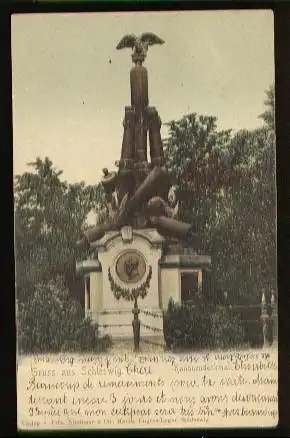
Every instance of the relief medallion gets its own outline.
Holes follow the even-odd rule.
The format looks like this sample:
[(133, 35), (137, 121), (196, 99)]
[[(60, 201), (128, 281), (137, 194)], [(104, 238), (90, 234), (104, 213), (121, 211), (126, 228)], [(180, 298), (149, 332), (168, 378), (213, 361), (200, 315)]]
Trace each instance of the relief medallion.
[(129, 250), (122, 254), (118, 259), (116, 263), (116, 272), (120, 280), (125, 283), (136, 283), (140, 281), (144, 277), (146, 270), (146, 263), (144, 257), (138, 252), (133, 250)]

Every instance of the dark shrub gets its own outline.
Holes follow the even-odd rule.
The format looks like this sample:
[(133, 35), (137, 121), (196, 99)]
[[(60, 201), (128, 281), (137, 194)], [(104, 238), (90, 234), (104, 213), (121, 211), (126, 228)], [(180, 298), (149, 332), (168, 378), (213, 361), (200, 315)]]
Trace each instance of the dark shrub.
[(237, 316), (233, 314), (229, 308), (219, 308), (205, 301), (199, 296), (193, 304), (179, 304), (170, 299), (167, 310), (164, 314), (163, 321), (164, 338), (167, 348), (176, 349), (228, 348), (239, 346), (243, 344), (244, 336), (244, 332), (242, 323)]
[(211, 316), (211, 336), (214, 341), (214, 347), (219, 348), (235, 348), (240, 347), (244, 344), (244, 340), (245, 336), (243, 323), (238, 315), (234, 314), (229, 307), (217, 307)]
[(20, 353), (52, 353), (74, 351), (89, 351), (94, 352), (105, 351), (111, 344), (110, 338), (106, 337), (100, 337), (98, 333), (98, 326), (89, 319), (84, 319), (82, 309), (80, 303), (71, 297), (60, 281), (57, 280), (46, 285), (41, 284), (36, 286), (32, 297), (25, 303), (19, 305), (17, 321), (18, 349)]
[(260, 318), (261, 314), (261, 310), (260, 305), (252, 305), (248, 306), (244, 305), (240, 307), (239, 306), (233, 310), (239, 318), (243, 321), (245, 336), (245, 342), (249, 344), (251, 347), (256, 348), (261, 347), (263, 343), (263, 337), (261, 320)]

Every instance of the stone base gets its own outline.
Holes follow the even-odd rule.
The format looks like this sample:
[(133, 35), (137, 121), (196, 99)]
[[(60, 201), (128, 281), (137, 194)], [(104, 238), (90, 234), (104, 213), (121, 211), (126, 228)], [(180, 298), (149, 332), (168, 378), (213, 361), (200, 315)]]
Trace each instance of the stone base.
[[(157, 337), (163, 340), (163, 325), (162, 310), (166, 311), (171, 298), (176, 302), (181, 302), (183, 298), (182, 279), (189, 273), (193, 273), (198, 282), (198, 288), (202, 288), (203, 274), (210, 266), (210, 256), (196, 254), (191, 248), (184, 248), (180, 242), (174, 242), (170, 241), (168, 246), (166, 240), (155, 228), (135, 229), (127, 226), (118, 231), (113, 230), (106, 233), (103, 238), (98, 240), (94, 247), (97, 252), (97, 258), (94, 265), (90, 260), (89, 286), (85, 291), (85, 298), (86, 314), (99, 325), (100, 334), (109, 334), (113, 339), (127, 339), (133, 342), (132, 311), (134, 303), (127, 300), (126, 296), (117, 296), (118, 287), (129, 292), (141, 286), (148, 279), (149, 283), (144, 296), (138, 299), (140, 326), (140, 341), (146, 338)], [(119, 268), (126, 257), (129, 253), (139, 260), (139, 268), (141, 277), (133, 283), (128, 282), (124, 276), (125, 271)]]

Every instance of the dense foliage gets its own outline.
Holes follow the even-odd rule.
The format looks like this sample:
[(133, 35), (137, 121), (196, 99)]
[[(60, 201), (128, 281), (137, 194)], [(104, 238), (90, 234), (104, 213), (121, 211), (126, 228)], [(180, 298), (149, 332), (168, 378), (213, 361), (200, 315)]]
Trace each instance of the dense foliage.
[(215, 348), (237, 348), (243, 346), (245, 339), (245, 334), (243, 324), (239, 317), (232, 312), (229, 307), (218, 307), (205, 302), (201, 296), (196, 299), (195, 303), (187, 304), (174, 303), (172, 299), (169, 301), (167, 310), (164, 314), (163, 319), (164, 337), (167, 348), (174, 349), (190, 349)]
[(88, 351), (92, 352), (105, 351), (111, 344), (109, 337), (99, 337), (98, 332), (98, 327), (88, 319), (84, 319), (82, 309), (80, 304), (77, 300), (73, 299), (63, 285), (60, 278), (57, 281), (36, 285), (33, 295), (29, 297), (27, 303), (19, 303), (17, 326), (18, 338), (18, 347), (20, 353), (38, 353), (67, 351)]
[(103, 196), (100, 186), (87, 186), (83, 183), (69, 184), (60, 180), (62, 172), (54, 169), (51, 161), (47, 157), (43, 160), (38, 158), (31, 165), (34, 171), (15, 176), (15, 244), (16, 266), (16, 292), (19, 310), (18, 317), (18, 337), (19, 349), (24, 352), (49, 351), (59, 351), (60, 349), (91, 350), (106, 349), (109, 341), (99, 337), (97, 327), (88, 320), (84, 320), (84, 311), (81, 305), (84, 294), (83, 281), (75, 278), (75, 259), (87, 256), (76, 249), (75, 243), (83, 229), (87, 227), (86, 220), (88, 214), (92, 209), (103, 205)]
[(266, 122), (263, 127), (252, 131), (242, 130), (234, 134), (230, 131), (218, 131), (217, 120), (213, 117), (192, 114), (185, 116), (180, 120), (169, 122), (169, 137), (164, 141), (168, 169), (177, 187), (177, 195), (181, 201), (180, 218), (195, 225), (196, 231), (201, 234), (203, 243), (202, 251), (212, 255), (215, 289), (227, 292), (234, 303), (259, 303), (263, 288), (269, 295), (271, 289), (276, 287), (276, 205), (275, 182), (275, 146), (273, 89), (267, 92), (267, 109), (260, 117)]
[(33, 172), (26, 172), (21, 175), (16, 175), (15, 182), (15, 239), (16, 261), (16, 278), (17, 296), (20, 301), (24, 301), (34, 292), (34, 288), (37, 283), (45, 284), (52, 279), (59, 275), (63, 276), (66, 286), (72, 290), (76, 281), (74, 274), (75, 259), (85, 257), (85, 253), (78, 252), (75, 243), (79, 238), (82, 230), (86, 227), (86, 219), (89, 211), (102, 205), (103, 199), (100, 186), (86, 186), (83, 182), (75, 184), (70, 184), (60, 179), (62, 172), (55, 170), (52, 163), (47, 157), (43, 160), (38, 158), (34, 163), (29, 163), (33, 168)]

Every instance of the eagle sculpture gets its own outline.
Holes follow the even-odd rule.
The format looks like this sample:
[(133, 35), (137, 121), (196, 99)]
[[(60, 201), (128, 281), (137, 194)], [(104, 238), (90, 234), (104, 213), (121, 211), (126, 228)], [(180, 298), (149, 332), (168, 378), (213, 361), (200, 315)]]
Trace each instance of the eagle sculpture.
[(139, 37), (133, 34), (128, 34), (124, 36), (118, 44), (116, 48), (118, 50), (125, 48), (132, 48), (132, 49), (136, 55), (141, 55), (146, 56), (147, 51), (149, 46), (156, 44), (163, 44), (164, 42), (163, 40), (156, 35), (152, 33), (144, 33)]

